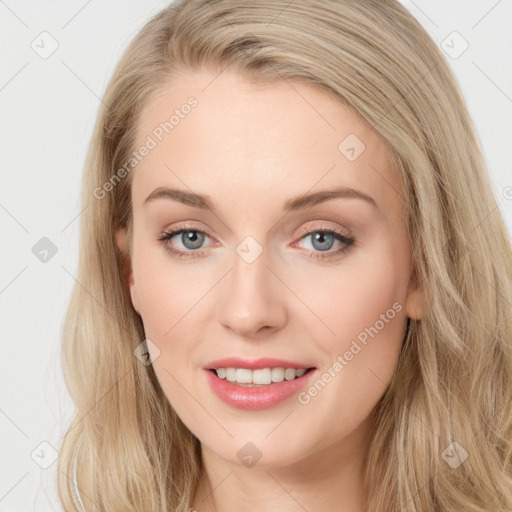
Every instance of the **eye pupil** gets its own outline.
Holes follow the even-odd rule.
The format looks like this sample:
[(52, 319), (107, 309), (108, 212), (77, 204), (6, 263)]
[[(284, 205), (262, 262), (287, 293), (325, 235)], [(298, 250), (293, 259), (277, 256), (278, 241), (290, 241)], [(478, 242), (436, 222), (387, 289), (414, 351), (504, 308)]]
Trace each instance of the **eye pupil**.
[(187, 249), (197, 249), (202, 245), (203, 241), (204, 235), (195, 230), (189, 230), (182, 233), (182, 241), (184, 245)]
[[(332, 234), (323, 232), (315, 232), (313, 238), (313, 245), (317, 250), (324, 251), (331, 249), (334, 242), (334, 237)], [(316, 242), (320, 242), (320, 247), (316, 246)], [(328, 243), (325, 242), (326, 238), (328, 241)]]

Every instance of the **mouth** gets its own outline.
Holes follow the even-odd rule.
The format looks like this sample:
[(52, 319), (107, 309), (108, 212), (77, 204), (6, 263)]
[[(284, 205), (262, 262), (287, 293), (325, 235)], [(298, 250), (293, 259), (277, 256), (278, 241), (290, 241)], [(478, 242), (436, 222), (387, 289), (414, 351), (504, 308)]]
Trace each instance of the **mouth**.
[(314, 370), (314, 367), (306, 368), (301, 368), (279, 367), (255, 369), (230, 367), (222, 367), (220, 368), (209, 369), (215, 376), (230, 383), (244, 387), (267, 387), (285, 381), (290, 381), (299, 379), (309, 372)]
[(240, 409), (253, 410), (272, 408), (289, 399), (311, 383), (318, 371), (316, 367), (287, 360), (270, 358), (262, 358), (255, 360), (240, 359), (232, 357), (215, 361), (203, 367), (207, 383), (214, 394), (229, 406)]

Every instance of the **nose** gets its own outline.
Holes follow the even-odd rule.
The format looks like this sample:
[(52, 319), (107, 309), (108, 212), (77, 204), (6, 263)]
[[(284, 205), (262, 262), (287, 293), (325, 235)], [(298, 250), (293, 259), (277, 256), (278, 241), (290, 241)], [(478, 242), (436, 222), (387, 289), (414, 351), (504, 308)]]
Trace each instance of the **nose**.
[(282, 328), (287, 321), (286, 294), (286, 288), (278, 278), (274, 269), (270, 268), (268, 260), (264, 251), (255, 261), (249, 263), (237, 255), (234, 259), (234, 266), (225, 279), (223, 285), (219, 290), (218, 317), (221, 324), (227, 329), (245, 338), (256, 338), (265, 333), (267, 335)]

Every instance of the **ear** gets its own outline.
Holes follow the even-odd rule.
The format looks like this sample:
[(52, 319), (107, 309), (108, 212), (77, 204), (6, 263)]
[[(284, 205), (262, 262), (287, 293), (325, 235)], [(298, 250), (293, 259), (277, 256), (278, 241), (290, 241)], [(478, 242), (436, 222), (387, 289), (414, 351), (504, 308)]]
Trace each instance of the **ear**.
[(419, 320), (425, 316), (427, 312), (427, 304), (423, 288), (418, 283), (415, 271), (410, 280), (407, 295), (405, 311), (408, 317), (415, 320)]
[(116, 235), (116, 243), (121, 253), (122, 262), (123, 266), (122, 271), (123, 279), (128, 285), (130, 293), (132, 305), (140, 316), (140, 307), (133, 275), (127, 229), (124, 227), (118, 226), (115, 231)]

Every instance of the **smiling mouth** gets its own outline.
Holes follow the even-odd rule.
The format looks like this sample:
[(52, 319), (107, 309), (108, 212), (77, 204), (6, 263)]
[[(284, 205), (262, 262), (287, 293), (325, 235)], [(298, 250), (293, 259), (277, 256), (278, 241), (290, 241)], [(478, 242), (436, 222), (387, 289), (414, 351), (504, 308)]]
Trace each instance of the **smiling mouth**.
[(253, 370), (245, 368), (238, 368), (231, 367), (227, 368), (209, 369), (213, 374), (220, 379), (243, 387), (265, 387), (285, 381), (290, 381), (299, 379), (314, 369), (313, 367), (305, 369), (300, 367), (300, 369), (279, 367), (271, 368), (265, 368)]

